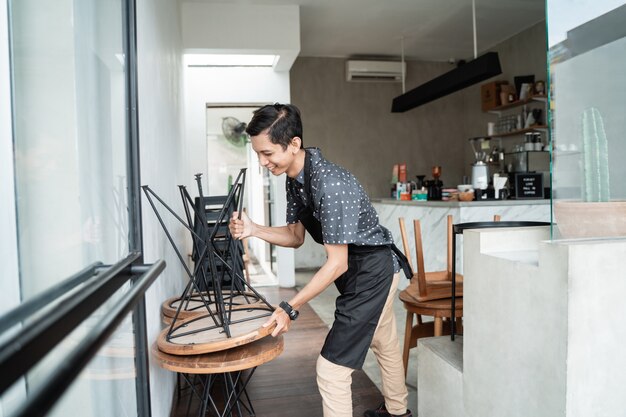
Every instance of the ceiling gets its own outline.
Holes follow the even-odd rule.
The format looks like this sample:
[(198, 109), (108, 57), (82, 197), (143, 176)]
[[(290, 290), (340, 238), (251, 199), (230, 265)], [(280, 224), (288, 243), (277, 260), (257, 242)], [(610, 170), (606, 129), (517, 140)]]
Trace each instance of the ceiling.
[[(444, 61), (473, 58), (472, 0), (202, 0), (202, 2), (215, 3), (263, 5), (300, 5), (301, 46), (300, 56), (319, 57), (396, 57), (401, 56), (403, 36), (405, 58), (432, 61)], [(545, 0), (476, 0), (477, 44), (479, 54), (506, 39), (545, 19)]]

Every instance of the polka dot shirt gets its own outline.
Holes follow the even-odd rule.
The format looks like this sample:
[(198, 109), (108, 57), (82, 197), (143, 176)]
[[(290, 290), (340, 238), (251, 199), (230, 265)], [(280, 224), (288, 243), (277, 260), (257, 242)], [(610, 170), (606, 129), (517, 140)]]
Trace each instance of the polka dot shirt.
[[(347, 170), (325, 159), (318, 148), (306, 148), (311, 157), (310, 187), (312, 196), (308, 196), (304, 184), (304, 168), (296, 178), (287, 177), (286, 187), (287, 193), (287, 223), (293, 224), (299, 221), (297, 215), (301, 209), (309, 205), (309, 198), (313, 199), (313, 216), (321, 223), (324, 244), (353, 244), (361, 246), (370, 246), (389, 245), (393, 243), (393, 238), (389, 230), (379, 224), (378, 215), (359, 181)], [(394, 261), (396, 272), (400, 269), (394, 255)]]

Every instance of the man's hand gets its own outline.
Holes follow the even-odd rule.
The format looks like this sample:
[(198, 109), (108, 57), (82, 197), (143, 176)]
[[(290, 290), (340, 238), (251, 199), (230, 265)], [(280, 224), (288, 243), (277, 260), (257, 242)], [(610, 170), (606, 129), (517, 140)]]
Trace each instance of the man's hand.
[(271, 335), (275, 337), (288, 331), (291, 323), (291, 320), (286, 312), (282, 308), (278, 307), (273, 313), (271, 317), (263, 325), (263, 327), (268, 327), (275, 323), (277, 324)]
[(240, 240), (244, 238), (248, 237), (252, 235), (253, 228), (253, 224), (245, 212), (241, 212), (241, 219), (238, 219), (240, 213), (236, 211), (232, 215), (229, 224), (229, 229), (232, 236), (236, 239)]

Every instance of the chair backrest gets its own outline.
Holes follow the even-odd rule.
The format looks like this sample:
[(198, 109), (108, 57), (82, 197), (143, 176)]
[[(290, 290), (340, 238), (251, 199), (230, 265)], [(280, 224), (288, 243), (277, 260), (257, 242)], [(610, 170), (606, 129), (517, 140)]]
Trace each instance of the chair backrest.
[[(421, 223), (417, 218), (414, 222), (415, 246), (417, 267), (416, 272), (412, 278), (412, 282), (416, 279), (418, 287), (419, 295), (424, 298), (427, 294), (426, 275), (424, 257), (423, 244), (421, 232)], [(446, 279), (451, 280), (451, 274), (452, 264), (451, 262), (452, 248), (451, 244), (452, 240), (452, 226), (453, 222), (451, 214), (447, 219), (447, 269), (448, 273)], [(410, 250), (407, 237), (404, 218), (399, 218), (400, 230), (405, 254), (411, 266), (414, 271), (412, 264)]]
[(408, 246), (408, 241), (406, 233), (404, 218), (400, 216), (399, 221), (400, 229), (403, 246), (404, 252), (409, 264), (409, 265), (413, 271), (415, 270), (412, 263), (409, 245)]
[[(452, 244), (453, 222), (453, 216), (448, 214), (447, 219), (447, 227), (446, 231), (447, 247), (447, 255), (446, 270), (448, 274), (447, 280), (451, 280), (452, 262)], [(418, 270), (424, 270), (423, 245), (421, 235), (421, 225), (420, 221), (416, 219), (414, 222), (416, 249), (418, 261)], [(421, 264), (422, 268), (419, 268)]]
[(424, 297), (427, 293), (426, 280), (426, 275), (424, 259), (423, 254), (423, 245), (421, 235), (421, 225), (419, 220), (415, 219), (414, 222), (415, 246), (417, 262), (417, 274), (418, 288), (420, 297)]
[[(415, 249), (416, 255), (417, 269), (413, 269), (404, 218), (399, 218), (400, 229), (404, 252), (412, 269), (416, 271), (411, 280), (412, 282), (417, 281), (418, 289), (420, 297), (426, 297), (428, 293), (426, 282), (426, 276), (423, 245), (420, 220), (416, 219), (414, 221)], [(452, 253), (453, 215), (447, 215), (447, 256), (445, 280), (452, 281)], [(500, 221), (500, 215), (494, 215), (494, 221)]]

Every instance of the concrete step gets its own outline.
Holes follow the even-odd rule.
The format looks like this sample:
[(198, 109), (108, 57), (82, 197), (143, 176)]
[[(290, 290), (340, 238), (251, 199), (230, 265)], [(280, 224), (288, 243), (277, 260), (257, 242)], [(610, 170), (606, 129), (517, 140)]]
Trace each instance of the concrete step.
[(418, 400), (417, 415), (421, 417), (463, 417), (467, 416), (464, 409), (463, 400), (463, 338), (458, 336), (452, 342), (449, 336), (423, 338), (418, 340), (417, 353), (418, 361), (418, 383), (417, 394)]

